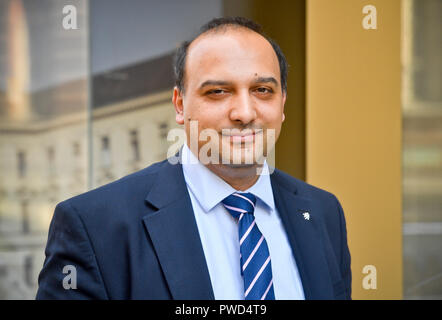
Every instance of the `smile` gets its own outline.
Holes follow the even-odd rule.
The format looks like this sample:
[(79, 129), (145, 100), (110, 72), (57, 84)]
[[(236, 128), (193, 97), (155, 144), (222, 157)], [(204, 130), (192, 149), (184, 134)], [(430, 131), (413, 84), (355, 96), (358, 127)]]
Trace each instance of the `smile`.
[(240, 143), (253, 142), (255, 139), (256, 135), (262, 134), (263, 130), (261, 129), (257, 129), (253, 130), (245, 130), (242, 132), (235, 132), (224, 134), (222, 136), (230, 138), (230, 142), (236, 143)]

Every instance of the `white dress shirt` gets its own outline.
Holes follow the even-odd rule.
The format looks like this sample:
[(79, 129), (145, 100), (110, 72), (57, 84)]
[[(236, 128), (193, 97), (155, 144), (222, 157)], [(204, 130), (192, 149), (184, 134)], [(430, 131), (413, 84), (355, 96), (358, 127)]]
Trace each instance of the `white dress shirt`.
[[(244, 286), (242, 277), (240, 273), (240, 251), (237, 221), (230, 215), (221, 202), (224, 198), (237, 191), (198, 161), (185, 143), (182, 152), (182, 167), (197, 224), (214, 293), (216, 300), (227, 299), (239, 300), (244, 299)], [(275, 297), (277, 299), (305, 299), (302, 285), (295, 259), (292, 253), (285, 230), (276, 209), (269, 175), (260, 175), (256, 183), (246, 191), (254, 194), (257, 199), (256, 207), (254, 213), (257, 226), (266, 239), (270, 253)], [(267, 169), (267, 163), (264, 163), (265, 169)]]

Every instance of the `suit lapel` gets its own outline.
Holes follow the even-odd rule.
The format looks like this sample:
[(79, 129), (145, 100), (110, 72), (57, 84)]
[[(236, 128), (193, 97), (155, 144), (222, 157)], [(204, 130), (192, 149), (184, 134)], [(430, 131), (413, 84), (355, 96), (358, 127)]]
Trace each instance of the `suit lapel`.
[[(204, 254), (190, 199), (183, 175), (181, 164), (172, 165), (166, 161), (158, 171), (155, 182), (146, 198), (147, 204), (155, 209), (143, 217), (143, 221), (158, 257), (169, 288), (174, 299), (215, 299)], [(276, 206), (287, 233), (300, 275), (306, 299), (333, 299), (333, 290), (322, 237), (320, 216), (314, 202), (307, 198), (297, 194), (297, 190), (294, 184), (287, 182), (276, 169), (271, 176), (271, 182)], [(304, 216), (305, 211), (309, 213), (308, 221)]]
[(151, 239), (159, 260), (173, 299), (194, 299), (203, 300), (214, 299), (213, 291), (197, 226), (182, 170), (181, 164), (173, 165), (166, 161), (159, 170), (155, 182), (146, 199), (147, 203), (154, 207), (155, 211), (144, 216), (143, 222)]
[[(320, 217), (314, 202), (297, 194), (297, 188), (291, 183), (287, 182), (276, 169), (271, 176), (271, 180), (276, 206), (280, 215), (288, 236), (300, 275), (306, 299), (333, 299), (333, 289), (328, 266), (325, 254), (325, 249), (322, 238)], [(309, 214), (304, 216), (304, 212)]]

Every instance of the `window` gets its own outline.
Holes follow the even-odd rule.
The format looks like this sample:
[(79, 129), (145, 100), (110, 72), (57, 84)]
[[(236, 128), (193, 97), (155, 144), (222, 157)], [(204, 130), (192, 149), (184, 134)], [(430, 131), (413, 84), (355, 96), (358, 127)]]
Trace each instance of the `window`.
[(53, 146), (47, 148), (47, 154), (48, 172), (49, 176), (51, 176), (51, 177), (55, 175), (55, 150)]
[(22, 231), (25, 235), (26, 234), (30, 233), (30, 223), (29, 210), (29, 206), (28, 201), (22, 201), (21, 204), (22, 222)]
[(160, 137), (162, 140), (166, 140), (167, 138), (169, 126), (167, 122), (161, 122), (158, 126), (159, 133)]
[(140, 152), (138, 135), (138, 131), (137, 130), (134, 130), (130, 131), (130, 143), (132, 156), (132, 160), (135, 162), (141, 161), (140, 160)]
[(18, 171), (18, 175), (20, 178), (24, 178), (26, 175), (27, 170), (26, 155), (24, 151), (20, 151), (17, 153)]
[(111, 155), (110, 144), (110, 140), (108, 136), (103, 136), (101, 139), (101, 159), (103, 168), (109, 168), (111, 165)]
[(73, 147), (72, 151), (73, 149), (73, 155), (76, 159), (77, 158), (81, 156), (81, 152), (80, 143), (78, 142), (74, 142), (72, 146)]
[(24, 264), (24, 276), (25, 282), (28, 287), (32, 287), (34, 283), (33, 278), (33, 259), (32, 255), (28, 255), (25, 257)]

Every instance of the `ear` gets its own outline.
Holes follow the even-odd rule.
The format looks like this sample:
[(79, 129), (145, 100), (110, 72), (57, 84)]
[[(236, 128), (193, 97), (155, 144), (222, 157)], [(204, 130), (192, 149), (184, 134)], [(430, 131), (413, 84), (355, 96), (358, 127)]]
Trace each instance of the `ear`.
[(286, 99), (287, 97), (287, 93), (285, 92), (283, 92), (282, 102), (283, 108), (282, 118), (282, 122), (284, 122), (285, 118), (284, 110), (285, 106)]
[(176, 121), (178, 124), (183, 125), (184, 123), (184, 116), (183, 95), (181, 91), (175, 86), (173, 92), (172, 102), (174, 105), (176, 113)]

